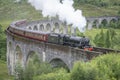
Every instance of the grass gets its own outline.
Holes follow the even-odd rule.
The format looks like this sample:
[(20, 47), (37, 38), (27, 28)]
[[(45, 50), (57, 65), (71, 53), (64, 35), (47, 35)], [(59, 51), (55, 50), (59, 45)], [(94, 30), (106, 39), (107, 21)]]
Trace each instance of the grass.
[(99, 7), (92, 5), (88, 4), (84, 4), (84, 5), (81, 4), (75, 8), (80, 9), (83, 11), (83, 15), (87, 17), (91, 17), (92, 15), (92, 17), (103, 16), (118, 16), (118, 12), (120, 8), (120, 6), (113, 6), (105, 8), (106, 7)]
[[(89, 39), (90, 37), (91, 45), (95, 46), (95, 44), (93, 42), (94, 38), (97, 34), (101, 32), (101, 29), (94, 29), (94, 28), (91, 30), (86, 30), (84, 33), (84, 35), (88, 37)], [(115, 29), (115, 31), (117, 34), (118, 36), (120, 33), (120, 29)], [(105, 32), (109, 29), (103, 29), (103, 32)]]
[(38, 14), (40, 13), (33, 8), (33, 7), (26, 3), (27, 4), (17, 4), (9, 5), (5, 7), (4, 6), (0, 8), (1, 9), (0, 14), (2, 14), (2, 16), (0, 16), (1, 20), (0, 18), (0, 21), (5, 20), (12, 20), (25, 19), (30, 19), (34, 18), (32, 19), (38, 18), (42, 15), (40, 14)]
[(12, 76), (8, 75), (8, 71), (7, 67), (6, 62), (0, 60), (0, 80), (13, 80), (14, 78)]
[[(93, 37), (97, 36), (95, 35), (101, 32), (101, 29), (94, 29), (94, 28), (90, 30), (86, 30), (84, 33), (84, 35), (93, 39), (95, 38)], [(115, 32), (118, 34), (120, 34), (120, 29), (115, 29)], [(103, 32), (105, 32), (109, 29), (103, 29)]]
[(1, 21), (0, 20), (0, 25), (2, 25), (2, 29), (5, 30), (10, 24), (11, 22), (12, 24), (12, 20), (8, 20), (4, 21), (5, 20)]
[[(101, 32), (101, 29), (94, 29), (94, 28), (90, 30), (86, 30), (84, 34), (84, 35), (93, 39), (95, 38), (93, 37), (97, 36), (95, 35)], [(103, 29), (104, 32), (108, 30), (107, 29)]]
[[(94, 29), (94, 28), (90, 30), (86, 30), (84, 33), (84, 35), (88, 37), (89, 38), (91, 42), (90, 41), (91, 45), (95, 46), (94, 41), (93, 43), (94, 38), (97, 34), (101, 32), (101, 29)], [(108, 30), (106, 29), (103, 30), (104, 32)]]

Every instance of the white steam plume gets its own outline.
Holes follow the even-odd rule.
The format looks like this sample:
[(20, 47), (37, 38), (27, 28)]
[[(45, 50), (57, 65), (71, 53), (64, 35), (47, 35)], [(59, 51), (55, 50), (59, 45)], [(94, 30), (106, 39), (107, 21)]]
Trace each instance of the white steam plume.
[(41, 10), (44, 17), (45, 17), (49, 16), (47, 17), (53, 17), (58, 16), (59, 18), (59, 20), (64, 21), (62, 22), (66, 21), (68, 25), (71, 24), (72, 24), (73, 27), (79, 27), (77, 28), (81, 31), (83, 31), (83, 30), (86, 25), (86, 20), (84, 16), (82, 16), (82, 11), (80, 10), (75, 10), (73, 7), (73, 2), (74, 4), (73, 0), (62, 0), (62, 2), (59, 1), (61, 0), (28, 0), (28, 1), (31, 5), (35, 7), (36, 10)]

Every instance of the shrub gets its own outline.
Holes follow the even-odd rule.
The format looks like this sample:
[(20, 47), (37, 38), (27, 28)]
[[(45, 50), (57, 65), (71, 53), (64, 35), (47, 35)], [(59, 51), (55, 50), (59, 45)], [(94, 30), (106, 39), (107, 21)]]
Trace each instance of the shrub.
[(103, 55), (92, 60), (92, 61), (84, 63), (85, 62), (76, 62), (71, 73), (71, 80), (120, 80), (120, 55), (118, 54), (106, 54), (108, 55)]
[(76, 62), (71, 73), (71, 80), (96, 80), (97, 71), (95, 66), (94, 66), (89, 63), (80, 62)]
[(53, 73), (43, 74), (39, 76), (35, 76), (33, 80), (71, 80), (69, 79), (70, 77), (69, 72), (68, 74), (66, 70), (62, 68), (63, 69), (58, 70), (58, 71)]
[(120, 55), (118, 54), (106, 54), (108, 55), (104, 55), (97, 58), (93, 60), (91, 64), (95, 64), (97, 66), (98, 70), (98, 76), (100, 80), (108, 80), (106, 79), (111, 80), (119, 80), (120, 78)]

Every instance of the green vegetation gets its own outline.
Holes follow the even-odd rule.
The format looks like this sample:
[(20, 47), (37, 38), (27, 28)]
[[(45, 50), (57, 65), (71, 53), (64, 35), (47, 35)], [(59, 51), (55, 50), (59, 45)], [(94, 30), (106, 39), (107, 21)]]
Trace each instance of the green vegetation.
[[(113, 44), (115, 44), (114, 41), (114, 40), (119, 37), (118, 36), (116, 33), (113, 29), (109, 29), (105, 32), (103, 32), (103, 28), (100, 33), (95, 36), (94, 42), (96, 45), (96, 46), (110, 48), (114, 48), (115, 45)], [(117, 43), (116, 45), (118, 45)], [(116, 37), (116, 36), (117, 36), (117, 37)]]
[(37, 76), (32, 79), (35, 80), (70, 80), (70, 74), (66, 72), (66, 70), (62, 68), (60, 70), (59, 68), (57, 72), (54, 72), (46, 74), (42, 74), (41, 76)]
[(103, 29), (105, 28), (99, 29), (97, 29), (93, 28), (92, 30), (88, 30), (83, 33), (80, 33), (77, 29), (77, 35), (80, 36), (85, 36), (89, 38), (90, 38), (90, 42), (92, 46), (103, 47), (108, 48), (115, 49), (119, 50), (120, 48), (120, 43), (119, 45), (120, 41), (120, 35), (119, 37), (120, 33), (120, 30), (118, 29), (109, 28), (107, 29), (108, 28)]
[(75, 63), (75, 64), (71, 73), (71, 80), (119, 80), (120, 78), (120, 62), (119, 64), (120, 59), (120, 55), (118, 54), (106, 54), (108, 55), (103, 55), (94, 59), (90, 62), (85, 63), (83, 62), (79, 62)]
[(2, 29), (2, 26), (0, 24), (0, 60), (6, 60), (6, 40), (5, 35)]
[(24, 19), (31, 20), (42, 19), (42, 16), (40, 12), (35, 10), (31, 5), (26, 2), (24, 1), (26, 0), (20, 0), (23, 2), (17, 3), (14, 1), (16, 0), (0, 0), (0, 24), (4, 27), (2, 27), (4, 30), (8, 27), (11, 22), (18, 20)]
[(112, 21), (109, 25), (109, 27), (116, 29), (120, 29), (120, 20), (118, 21)]
[(75, 1), (75, 5), (84, 4), (89, 4), (101, 7), (105, 7), (116, 6), (120, 6), (120, 4), (119, 0), (113, 0), (115, 1), (111, 0), (73, 0)]
[(13, 77), (8, 75), (8, 71), (7, 67), (6, 62), (5, 62), (1, 60), (0, 61), (0, 80), (13, 80)]
[(89, 17), (90, 15), (90, 17), (93, 16), (110, 16), (115, 15), (113, 16), (118, 15), (120, 15), (119, 11), (120, 12), (119, 8), (120, 10), (120, 1), (118, 0), (74, 0), (75, 2), (74, 6), (78, 9), (84, 10), (83, 11), (83, 13), (84, 15)]
[[(35, 18), (39, 19), (41, 16), (39, 12), (34, 9), (31, 5), (25, 2), (23, 3), (24, 2), (20, 3), (13, 2), (16, 0), (2, 0), (4, 1), (0, 3), (0, 11), (1, 9), (0, 14), (2, 14), (2, 16), (0, 16), (0, 21), (7, 21), (5, 20), (9, 21), (13, 20), (11, 21), (22, 19), (28, 19), (29, 20), (33, 18), (33, 19), (37, 19)], [(24, 0), (20, 0), (22, 1)]]

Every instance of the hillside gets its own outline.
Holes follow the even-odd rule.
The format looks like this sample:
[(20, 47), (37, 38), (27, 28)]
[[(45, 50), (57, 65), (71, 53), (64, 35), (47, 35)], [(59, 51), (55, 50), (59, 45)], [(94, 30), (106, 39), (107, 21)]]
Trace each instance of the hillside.
[(86, 4), (82, 4), (78, 6), (75, 7), (82, 10), (83, 11), (83, 15), (85, 15), (87, 17), (91, 17), (104, 16), (119, 16), (120, 14), (119, 12), (120, 6), (113, 6), (105, 8), (106, 7), (98, 7), (94, 5)]
[(115, 16), (120, 15), (120, 0), (74, 0), (75, 2), (74, 6), (79, 9), (83, 10), (83, 14), (85, 14), (85, 16), (89, 16), (87, 17), (92, 16)]
[[(6, 26), (12, 21), (20, 19), (26, 19), (30, 20), (41, 19), (42, 17), (42, 16), (40, 12), (41, 11), (36, 11), (31, 5), (26, 2), (26, 0), (22, 0), (22, 1), (18, 3), (14, 2), (16, 0), (0, 0), (0, 25), (1, 23), (4, 27)], [(84, 0), (74, 0), (75, 1), (74, 6), (77, 9), (81, 9), (83, 11), (83, 15), (87, 17), (96, 16), (116, 16), (120, 15), (120, 5), (116, 3), (119, 3), (120, 1), (118, 0), (113, 1), (111, 2), (115, 4), (113, 5), (112, 3), (110, 6), (110, 4), (110, 0), (105, 0), (103, 0), (107, 2), (106, 3), (107, 4), (109, 4), (109, 5), (105, 6), (98, 6), (101, 5), (101, 2), (97, 3), (96, 1), (97, 1), (99, 0), (94, 0), (94, 2), (93, 4), (93, 0), (85, 0), (86, 1), (90, 1), (88, 2), (84, 2)], [(108, 3), (107, 1), (109, 1)], [(96, 2), (96, 4), (94, 3)]]

